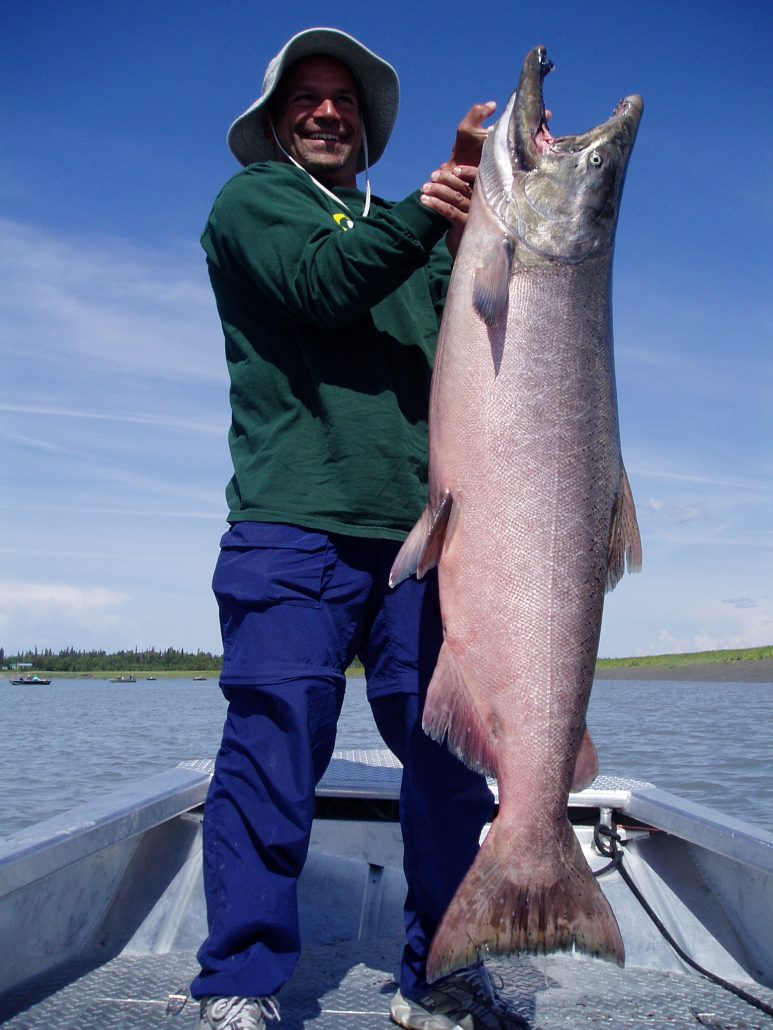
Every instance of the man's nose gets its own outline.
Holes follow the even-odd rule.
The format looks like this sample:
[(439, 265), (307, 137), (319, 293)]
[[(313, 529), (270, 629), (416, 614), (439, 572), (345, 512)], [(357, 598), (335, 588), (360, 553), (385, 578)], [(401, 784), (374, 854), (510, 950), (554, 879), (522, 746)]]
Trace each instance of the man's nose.
[(320, 102), (314, 113), (315, 117), (320, 118), (337, 118), (338, 114), (337, 109), (332, 99), (326, 98)]

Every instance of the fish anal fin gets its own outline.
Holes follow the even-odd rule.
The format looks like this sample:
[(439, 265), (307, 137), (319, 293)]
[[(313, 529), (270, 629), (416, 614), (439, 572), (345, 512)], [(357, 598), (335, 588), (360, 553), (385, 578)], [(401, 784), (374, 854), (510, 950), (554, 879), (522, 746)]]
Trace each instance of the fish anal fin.
[(572, 791), (580, 791), (591, 785), (598, 774), (599, 767), (597, 751), (586, 725), (583, 734), (575, 763), (572, 785)]
[(507, 305), (513, 254), (513, 244), (509, 238), (504, 238), (490, 253), (482, 266), (478, 267), (475, 272), (473, 291), (473, 306), (486, 325), (493, 328), (500, 324)]
[(453, 971), (492, 955), (507, 955), (520, 953), (543, 954), (572, 949), (624, 965), (624, 945), (614, 914), (589, 868), (569, 822), (563, 838), (548, 856), (524, 855), (523, 879), (513, 880), (512, 857), (507, 868), (499, 861), (498, 853), (509, 855), (506, 838), (500, 845), (497, 837), (504, 837), (496, 819), (470, 870), (457, 891), (434, 936), (427, 963), (427, 981), (432, 982)]
[(629, 572), (639, 572), (642, 566), (642, 548), (634, 502), (627, 474), (623, 467), (620, 485), (613, 513), (607, 564), (606, 591), (611, 591), (622, 577), (627, 567)]
[(474, 705), (471, 694), (458, 660), (445, 641), (441, 648), (434, 673), (429, 685), (423, 716), (423, 728), (430, 737), (439, 742), (446, 741), (448, 749), (471, 769), (490, 775), (494, 774), (494, 757), (492, 737), (486, 730), (479, 712)]

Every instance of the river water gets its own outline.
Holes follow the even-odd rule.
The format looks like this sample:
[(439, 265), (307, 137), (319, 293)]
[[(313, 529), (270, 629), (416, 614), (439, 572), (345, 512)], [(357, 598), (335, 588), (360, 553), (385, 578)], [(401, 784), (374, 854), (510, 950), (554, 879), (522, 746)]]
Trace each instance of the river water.
[[(50, 686), (14, 686), (0, 679), (0, 701), (3, 711), (3, 745), (0, 751), (0, 837), (107, 793), (124, 784), (164, 770), (184, 760), (215, 757), (227, 706), (214, 679), (198, 682), (183, 678), (122, 685), (94, 679), (54, 680)], [(597, 680), (592, 694), (587, 723), (599, 751), (601, 774), (638, 778), (773, 831), (773, 738), (770, 714), (773, 685), (756, 683), (683, 683)], [(383, 747), (372, 722), (362, 679), (349, 679), (337, 742), (339, 748)]]

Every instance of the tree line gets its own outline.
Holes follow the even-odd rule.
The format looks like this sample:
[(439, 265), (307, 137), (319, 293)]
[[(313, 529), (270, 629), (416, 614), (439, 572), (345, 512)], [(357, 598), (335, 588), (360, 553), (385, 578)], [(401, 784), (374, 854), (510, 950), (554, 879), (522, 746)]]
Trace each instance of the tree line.
[(25, 651), (17, 654), (7, 654), (0, 647), (0, 663), (5, 667), (24, 665), (33, 671), (62, 672), (87, 672), (108, 671), (127, 672), (220, 671), (223, 657), (199, 650), (194, 653), (170, 647), (164, 650), (148, 649), (120, 650), (111, 654), (104, 650), (81, 651), (71, 647), (56, 652), (51, 649)]

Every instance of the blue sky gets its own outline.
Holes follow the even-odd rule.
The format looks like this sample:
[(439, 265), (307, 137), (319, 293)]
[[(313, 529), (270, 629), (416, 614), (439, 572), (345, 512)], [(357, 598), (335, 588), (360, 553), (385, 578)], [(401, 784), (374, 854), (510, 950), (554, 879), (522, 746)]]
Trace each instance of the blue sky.
[(616, 353), (623, 451), (638, 509), (644, 549), (643, 574), (627, 577), (607, 599), (600, 652), (604, 657), (773, 643), (773, 363), (771, 357), (771, 36), (773, 9), (769, 2), (516, 2), (402, 4), (266, 5), (238, 0), (86, 0), (76, 5), (50, 0), (8, 0), (0, 17), (2, 97), (0, 371), (0, 645), (8, 652), (29, 647), (175, 647), (220, 651), (216, 612), (209, 585), (225, 514), (223, 490), (230, 473), (226, 437), (229, 415), (222, 340), (198, 239), (214, 196), (237, 167), (223, 141), (228, 124), (257, 96), (266, 62), (295, 31), (322, 23), (348, 30), (397, 66), (402, 86), (401, 112), (390, 147), (371, 175), (375, 192), (396, 199), (419, 186), (448, 153), (455, 125), (474, 100), (507, 100), (527, 49), (544, 42), (557, 68), (545, 84), (555, 134), (580, 132), (605, 119), (622, 94), (640, 92), (646, 109), (628, 174), (617, 240), (614, 292)]

